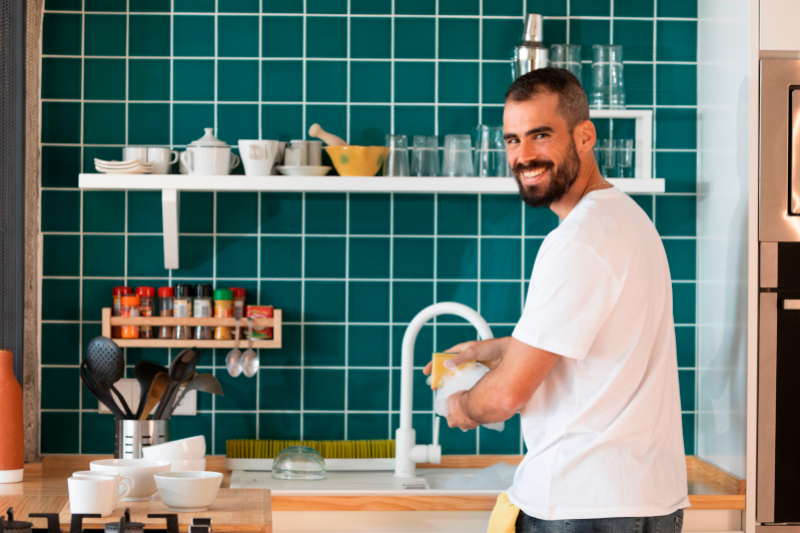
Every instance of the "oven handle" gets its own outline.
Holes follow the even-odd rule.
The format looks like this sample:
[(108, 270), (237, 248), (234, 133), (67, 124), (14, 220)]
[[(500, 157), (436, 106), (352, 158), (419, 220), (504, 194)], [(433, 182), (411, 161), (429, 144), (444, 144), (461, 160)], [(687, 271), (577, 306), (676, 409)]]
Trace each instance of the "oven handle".
[(800, 310), (800, 299), (787, 299), (783, 300), (783, 309), (786, 310)]

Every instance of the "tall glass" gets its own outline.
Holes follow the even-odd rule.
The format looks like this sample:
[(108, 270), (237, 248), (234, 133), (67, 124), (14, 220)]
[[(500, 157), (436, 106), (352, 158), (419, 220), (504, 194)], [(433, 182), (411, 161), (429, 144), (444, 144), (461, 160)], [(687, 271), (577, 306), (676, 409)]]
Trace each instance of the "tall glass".
[(409, 176), (408, 150), (407, 137), (404, 135), (386, 135), (386, 146), (389, 148), (389, 152), (384, 163), (383, 171), (383, 175), (395, 177)]
[(620, 109), (625, 107), (625, 93), (623, 69), (622, 45), (594, 45), (592, 50), (593, 54), (592, 65), (592, 89), (590, 95), (590, 107), (596, 109)]
[(601, 144), (602, 152), (602, 165), (601, 169), (602, 173), (605, 178), (613, 178), (616, 170), (616, 158), (617, 140), (603, 139)]
[(430, 136), (416, 135), (413, 139), (413, 147), (411, 169), (411, 175), (419, 177), (433, 177), (440, 176), (438, 138), (435, 136)]
[(445, 135), (444, 160), (443, 158), (442, 172), (443, 176), (452, 177), (471, 177), (475, 175), (474, 171), (472, 155), (472, 141), (470, 135), (455, 134)]
[(630, 139), (617, 140), (617, 162), (618, 168), (617, 175), (621, 178), (630, 178), (634, 177), (633, 172), (633, 166), (634, 140)]
[(568, 70), (580, 81), (582, 80), (581, 46), (573, 44), (555, 44), (550, 47), (550, 55), (549, 66), (556, 68), (560, 68)]
[(503, 127), (493, 127), (482, 125), (477, 127), (477, 137), (474, 158), (474, 168), (475, 172), (478, 177), (509, 177), (507, 157), (505, 143), (503, 137)]

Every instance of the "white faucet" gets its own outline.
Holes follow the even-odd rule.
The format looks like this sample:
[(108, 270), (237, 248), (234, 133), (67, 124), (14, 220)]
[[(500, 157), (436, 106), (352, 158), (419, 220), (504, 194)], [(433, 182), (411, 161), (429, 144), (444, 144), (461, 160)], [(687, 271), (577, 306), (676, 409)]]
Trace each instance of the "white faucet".
[(450, 314), (464, 318), (476, 328), (482, 340), (493, 339), (491, 330), (486, 322), (478, 313), (468, 306), (454, 302), (443, 302), (429, 306), (418, 313), (410, 323), (404, 335), (402, 346), (400, 414), (400, 426), (396, 431), (395, 477), (414, 477), (416, 463), (429, 462), (437, 465), (441, 459), (441, 448), (438, 443), (439, 437), (439, 420), (436, 416), (433, 431), (433, 445), (416, 445), (415, 431), (412, 426), (413, 382), (413, 371), (414, 347), (418, 333), (429, 320), (439, 315)]

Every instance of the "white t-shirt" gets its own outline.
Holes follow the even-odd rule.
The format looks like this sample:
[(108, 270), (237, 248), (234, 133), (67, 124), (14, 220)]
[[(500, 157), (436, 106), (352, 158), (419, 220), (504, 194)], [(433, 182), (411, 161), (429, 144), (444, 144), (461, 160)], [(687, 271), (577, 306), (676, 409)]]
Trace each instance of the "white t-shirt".
[(521, 424), (528, 452), (517, 471), (508, 497), (529, 516), (549, 520), (667, 515), (689, 505), (682, 428), (670, 275), (664, 247), (654, 226), (642, 209), (627, 195), (613, 188), (589, 193), (543, 242), (534, 266), (525, 308), (513, 335), (518, 341), (562, 356), (521, 413)]

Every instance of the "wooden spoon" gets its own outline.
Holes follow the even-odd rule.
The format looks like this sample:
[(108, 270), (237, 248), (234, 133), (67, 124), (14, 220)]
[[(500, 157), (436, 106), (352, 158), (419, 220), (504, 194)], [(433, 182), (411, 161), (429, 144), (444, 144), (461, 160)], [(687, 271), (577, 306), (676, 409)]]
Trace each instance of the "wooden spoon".
[(167, 373), (161, 372), (154, 377), (149, 390), (146, 402), (139, 419), (142, 420), (146, 420), (149, 414), (161, 399), (166, 389), (169, 382), (169, 377)]

